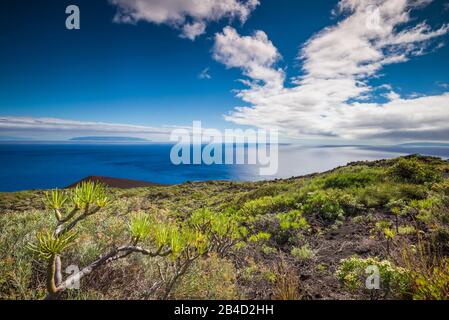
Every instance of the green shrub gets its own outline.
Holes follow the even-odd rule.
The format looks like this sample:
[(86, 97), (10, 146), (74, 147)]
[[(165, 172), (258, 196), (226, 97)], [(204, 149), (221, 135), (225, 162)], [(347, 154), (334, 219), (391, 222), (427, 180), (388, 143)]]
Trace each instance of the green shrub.
[(356, 196), (357, 202), (369, 208), (378, 208), (385, 207), (392, 203), (399, 201), (408, 201), (427, 198), (427, 191), (424, 186), (386, 182), (369, 186), (368, 187), (356, 190)]
[(242, 207), (240, 211), (243, 215), (248, 216), (254, 216), (266, 214), (271, 214), (287, 210), (294, 207), (295, 200), (293, 196), (286, 194), (275, 196), (268, 196), (246, 202)]
[(447, 197), (449, 197), (449, 179), (447, 179), (439, 183), (434, 183), (436, 184), (432, 185), (432, 191), (436, 192), (443, 195)]
[(268, 184), (259, 186), (255, 189), (248, 192), (244, 194), (235, 201), (238, 203), (243, 204), (246, 202), (264, 197), (272, 197), (284, 193), (288, 190), (288, 184), (281, 184), (277, 183), (275, 184), (272, 183)]
[(401, 182), (418, 184), (422, 184), (428, 182), (435, 182), (441, 180), (441, 175), (435, 171), (435, 167), (425, 165), (416, 158), (400, 158), (388, 171), (389, 175), (395, 180)]
[(365, 211), (365, 206), (361, 203), (358, 200), (355, 196), (350, 193), (347, 193), (339, 191), (341, 192), (336, 192), (335, 195), (340, 206), (343, 210), (346, 215), (356, 215), (361, 213)]
[(334, 195), (330, 192), (320, 191), (316, 191), (309, 194), (306, 199), (302, 206), (302, 209), (305, 214), (309, 214), (314, 215), (322, 219), (327, 220), (334, 221), (343, 218), (344, 212), (340, 205), (338, 197)]
[(314, 252), (310, 247), (308, 244), (305, 244), (300, 247), (293, 247), (291, 251), (291, 255), (298, 261), (302, 261), (300, 262), (306, 261), (312, 259), (315, 253)]
[(390, 294), (395, 297), (404, 297), (409, 295), (411, 287), (411, 275), (409, 271), (403, 268), (395, 266), (388, 260), (381, 260), (376, 257), (370, 257), (365, 259), (354, 256), (340, 261), (340, 265), (336, 272), (336, 276), (343, 285), (351, 290), (366, 290), (366, 286), (365, 282), (370, 272), (367, 273), (367, 268), (371, 266), (378, 267), (380, 279), (380, 289), (386, 295)]
[(428, 189), (424, 186), (420, 185), (408, 184), (401, 184), (398, 188), (398, 196), (400, 199), (409, 200), (421, 200), (427, 198), (428, 194)]
[(324, 178), (324, 188), (335, 188), (339, 189), (352, 188), (358, 188), (366, 186), (377, 182), (381, 179), (383, 171), (384, 170), (376, 168), (358, 167), (353, 168), (345, 168), (345, 171), (338, 171), (330, 174)]
[(251, 235), (248, 239), (248, 242), (257, 243), (261, 243), (265, 242), (269, 240), (271, 236), (271, 234), (266, 232), (259, 232), (259, 233)]
[(261, 250), (264, 254), (269, 255), (277, 253), (277, 249), (273, 247), (269, 246), (265, 244), (263, 244), (261, 248)]
[(303, 229), (307, 229), (309, 228), (309, 224), (308, 224), (306, 219), (302, 216), (302, 212), (299, 210), (293, 210), (286, 213), (278, 213), (277, 217), (279, 221), (281, 230), (289, 230), (294, 229), (292, 230)]
[(357, 191), (357, 197), (359, 201), (367, 207), (372, 208), (377, 208), (382, 207), (389, 203), (394, 199), (399, 198), (396, 186), (392, 184), (388, 183), (381, 183), (361, 189)]

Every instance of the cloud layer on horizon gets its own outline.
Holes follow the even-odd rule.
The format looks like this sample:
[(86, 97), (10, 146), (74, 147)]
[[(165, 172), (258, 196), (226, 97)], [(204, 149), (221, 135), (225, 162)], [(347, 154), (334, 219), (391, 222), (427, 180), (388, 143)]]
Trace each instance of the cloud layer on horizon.
[[(324, 29), (306, 42), (297, 55), (302, 62), (302, 75), (293, 79), (290, 86), (285, 86), (285, 72), (276, 66), (280, 56), (279, 52), (263, 31), (257, 31), (251, 36), (241, 36), (232, 27), (226, 27), (222, 33), (216, 34), (212, 57), (230, 68), (240, 68), (243, 74), (251, 80), (244, 81), (248, 88), (237, 92), (237, 96), (247, 104), (226, 115), (225, 119), (241, 125), (276, 128), (293, 137), (334, 137), (352, 139), (389, 138), (408, 139), (430, 139), (441, 140), (445, 133), (449, 133), (449, 93), (436, 96), (419, 96), (412, 98), (403, 98), (391, 89), (390, 84), (375, 88), (369, 85), (370, 78), (379, 76), (379, 71), (386, 65), (405, 62), (412, 57), (419, 56), (442, 44), (434, 41), (449, 32), (448, 24), (434, 30), (423, 21), (410, 26), (412, 20), (410, 13), (429, 4), (433, 0), (341, 0), (335, 13), (345, 17), (337, 24)], [(372, 98), (380, 93), (389, 100), (385, 103), (374, 103)]]
[(14, 116), (0, 116), (0, 135), (9, 134), (25, 134), (28, 132), (34, 136), (39, 137), (44, 133), (72, 134), (107, 134), (123, 134), (137, 136), (161, 136), (166, 137), (172, 132), (170, 128), (153, 127), (133, 125), (101, 122), (68, 120), (56, 118), (12, 117)]
[(241, 23), (245, 22), (251, 13), (259, 4), (259, 0), (206, 0), (202, 1), (192, 0), (109, 0), (110, 3), (117, 6), (117, 12), (114, 18), (114, 22), (127, 23), (135, 23), (139, 21), (145, 21), (157, 24), (164, 24), (172, 26), (181, 30), (181, 36), (193, 40), (197, 37), (205, 33), (208, 22), (215, 22), (225, 18), (230, 19), (238, 19)]

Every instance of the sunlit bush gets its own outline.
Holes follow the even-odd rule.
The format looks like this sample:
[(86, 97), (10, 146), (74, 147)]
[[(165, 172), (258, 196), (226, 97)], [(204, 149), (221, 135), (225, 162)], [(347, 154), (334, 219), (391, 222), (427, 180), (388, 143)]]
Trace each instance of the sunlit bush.
[(367, 290), (365, 282), (370, 272), (366, 272), (368, 267), (375, 266), (379, 270), (380, 289), (384, 294), (385, 296), (390, 295), (394, 297), (405, 297), (410, 294), (411, 283), (412, 279), (409, 271), (403, 268), (395, 266), (389, 260), (381, 260), (376, 257), (372, 257), (364, 259), (355, 256), (340, 261), (340, 264), (336, 272), (336, 275), (343, 285), (351, 290)]
[(321, 219), (333, 221), (343, 218), (344, 214), (344, 210), (341, 208), (340, 203), (338, 197), (329, 192), (321, 191), (315, 191), (307, 196), (307, 198), (301, 207), (304, 213), (314, 215)]
[(241, 214), (248, 216), (254, 216), (272, 213), (277, 213), (294, 207), (295, 203), (295, 198), (289, 194), (283, 195), (273, 196), (267, 196), (257, 199), (249, 201), (244, 204), (241, 209)]

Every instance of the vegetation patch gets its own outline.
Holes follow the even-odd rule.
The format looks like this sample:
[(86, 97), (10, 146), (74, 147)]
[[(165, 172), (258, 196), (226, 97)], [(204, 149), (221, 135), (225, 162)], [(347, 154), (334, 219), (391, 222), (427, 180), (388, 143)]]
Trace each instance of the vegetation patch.
[[(233, 182), (225, 181), (191, 182), (170, 186), (154, 186), (132, 189), (114, 189), (88, 180), (71, 189), (12, 193), (0, 193), (0, 299), (342, 299), (447, 299), (449, 278), (449, 163), (440, 159), (415, 155), (396, 159), (353, 163), (328, 172), (290, 179), (258, 182)], [(366, 287), (367, 269), (378, 268), (380, 288), (373, 290)], [(79, 286), (72, 285), (78, 280)]]

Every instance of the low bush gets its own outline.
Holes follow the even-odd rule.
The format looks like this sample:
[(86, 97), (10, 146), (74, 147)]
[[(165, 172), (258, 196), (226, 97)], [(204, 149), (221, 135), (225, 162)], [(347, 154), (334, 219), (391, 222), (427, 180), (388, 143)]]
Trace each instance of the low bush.
[(315, 253), (314, 252), (310, 247), (308, 244), (305, 244), (300, 247), (293, 247), (291, 251), (291, 255), (295, 258), (295, 260), (302, 262), (312, 259)]
[(420, 161), (416, 158), (401, 158), (388, 170), (388, 174), (395, 180), (399, 182), (411, 183), (418, 184), (422, 184), (428, 182), (435, 182), (441, 180), (441, 175), (436, 171), (434, 167), (426, 165)]
[(307, 195), (307, 197), (305, 201), (301, 207), (304, 213), (307, 214), (313, 215), (324, 220), (333, 221), (343, 218), (344, 214), (344, 211), (340, 205), (339, 197), (335, 195), (330, 191), (316, 191)]
[(445, 259), (445, 260), (434, 266), (426, 273), (414, 272), (413, 298), (419, 300), (449, 300), (449, 259)]
[(295, 205), (295, 198), (289, 194), (281, 194), (283, 195), (271, 196), (267, 196), (244, 203), (240, 211), (243, 215), (252, 217), (260, 215), (268, 214), (272, 214), (284, 211), (293, 208)]
[(301, 211), (299, 210), (294, 210), (284, 213), (278, 213), (277, 217), (279, 221), (280, 227), (283, 231), (289, 230), (308, 229), (309, 225), (306, 220), (303, 216)]
[(369, 186), (355, 191), (355, 197), (359, 203), (369, 208), (383, 208), (394, 202), (401, 201), (407, 201), (425, 199), (428, 195), (426, 187), (419, 185), (403, 184), (387, 182)]
[(381, 180), (383, 174), (383, 170), (379, 168), (357, 167), (344, 168), (346, 169), (343, 171), (338, 171), (330, 174), (324, 178), (324, 188), (334, 188), (339, 189), (354, 188), (358, 188), (367, 186), (377, 182)]
[(365, 259), (354, 256), (347, 259), (342, 260), (336, 272), (337, 277), (343, 285), (351, 290), (360, 290), (367, 291), (366, 285), (366, 281), (371, 272), (367, 267), (375, 267), (379, 272), (380, 287), (379, 288), (384, 294), (386, 296), (390, 295), (394, 297), (405, 297), (409, 295), (412, 282), (411, 274), (408, 270), (394, 265), (389, 260), (381, 260), (376, 257), (370, 257)]
[(212, 253), (207, 259), (201, 258), (194, 263), (187, 274), (183, 277), (178, 285), (174, 290), (172, 297), (176, 299), (217, 300), (233, 300), (242, 298), (237, 289), (237, 273), (233, 264), (226, 259), (221, 258), (216, 254)]

